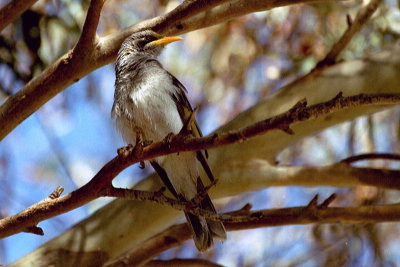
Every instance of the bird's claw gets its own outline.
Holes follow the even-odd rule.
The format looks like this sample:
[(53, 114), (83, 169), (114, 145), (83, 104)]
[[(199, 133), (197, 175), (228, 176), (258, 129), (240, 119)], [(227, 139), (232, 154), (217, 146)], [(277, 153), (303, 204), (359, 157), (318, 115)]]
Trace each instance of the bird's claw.
[(164, 138), (162, 142), (163, 142), (163, 144), (167, 145), (168, 149), (169, 148), (171, 147), (171, 143), (174, 135), (172, 132), (170, 133)]
[(140, 129), (136, 129), (136, 139), (135, 148), (137, 149), (141, 149), (153, 143), (153, 141), (151, 140), (146, 140), (144, 139), (142, 131)]

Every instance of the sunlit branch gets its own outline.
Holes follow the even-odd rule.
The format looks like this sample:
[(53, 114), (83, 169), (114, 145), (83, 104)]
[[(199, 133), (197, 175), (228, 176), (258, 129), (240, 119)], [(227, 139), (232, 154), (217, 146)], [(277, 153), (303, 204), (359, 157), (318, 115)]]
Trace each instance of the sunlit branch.
[[(0, 107), (0, 141), (20, 123), (63, 89), (81, 78), (80, 74), (82, 69), (90, 69), (92, 65), (90, 60), (94, 60), (93, 51), (96, 51), (97, 42), (95, 42), (96, 34), (96, 30), (104, 0), (93, 0), (90, 4), (86, 19), (80, 39), (74, 49), (68, 52), (45, 70), (41, 74), (36, 76), (14, 95), (9, 97)], [(93, 68), (86, 73), (87, 75)]]
[(12, 0), (0, 9), (0, 31), (1, 31), (8, 25), (14, 21), (24, 12), (36, 2), (38, 1), (36, 0)]
[[(168, 14), (145, 21), (139, 23), (128, 28), (101, 38), (97, 42), (94, 34), (101, 8), (103, 4), (102, 0), (91, 1), (91, 3), (83, 31), (80, 39), (74, 50), (68, 52), (45, 70), (39, 75), (35, 77), (16, 94), (8, 98), (6, 102), (0, 107), (0, 141), (17, 126), (45, 103), (67, 87), (76, 82), (86, 75), (98, 68), (113, 61), (122, 42), (125, 38), (134, 32), (145, 29), (156, 29), (161, 24), (166, 26), (161, 28), (159, 33), (171, 33), (178, 34), (213, 25), (251, 12), (264, 10), (279, 6), (296, 4), (310, 2), (315, 2), (310, 0), (278, 1), (247, 1), (245, 5), (239, 1), (232, 1), (232, 8), (228, 8), (230, 3), (224, 8), (218, 11), (218, 19), (209, 20), (206, 26), (203, 18), (197, 22), (191, 20), (190, 25), (184, 26), (183, 22), (179, 23), (181, 17), (186, 19), (186, 21), (190, 21), (190, 16), (196, 16), (196, 11), (181, 10), (182, 14), (178, 12), (173, 16)], [(214, 1), (202, 1), (208, 5), (198, 10), (208, 14), (210, 10), (215, 6)], [(268, 4), (260, 4), (257, 2), (268, 2)], [(173, 29), (169, 29), (169, 26), (177, 26)], [(328, 1), (330, 0), (321, 0), (318, 2)], [(183, 5), (189, 5), (184, 2)]]
[[(285, 208), (254, 211), (250, 211), (248, 207), (237, 212), (221, 215), (228, 215), (235, 219), (231, 222), (225, 221), (224, 223), (226, 230), (230, 231), (289, 225), (323, 224), (340, 223), (352, 224), (363, 223), (371, 223), (392, 222), (400, 220), (400, 205), (381, 205), (354, 207), (329, 207), (326, 203), (330, 204), (333, 199), (329, 198), (318, 205), (317, 198), (313, 198), (308, 205), (299, 207)], [(106, 265), (107, 266), (117, 266), (122, 262), (134, 266), (145, 263), (157, 255), (166, 250), (180, 245), (192, 236), (186, 224), (180, 224), (171, 227), (159, 234), (142, 243), (139, 247), (133, 249), (121, 257)]]
[[(233, 131), (226, 132), (200, 138), (192, 138), (187, 136), (175, 135), (169, 136), (164, 141), (152, 144), (146, 147), (136, 146), (138, 147), (129, 146), (119, 151), (119, 155), (106, 164), (87, 184), (67, 195), (62, 197), (42, 201), (15, 215), (0, 220), (0, 238), (24, 231), (30, 227), (35, 226), (39, 222), (79, 207), (99, 197), (107, 195), (107, 191), (112, 185), (112, 181), (119, 173), (132, 164), (145, 160), (160, 156), (183, 151), (193, 151), (208, 148), (212, 148), (240, 142), (260, 134), (273, 130), (282, 130), (289, 134), (294, 134), (290, 127), (291, 124), (302, 121), (314, 119), (346, 108), (376, 104), (387, 105), (400, 103), (400, 95), (396, 94), (389, 95), (385, 94), (377, 95), (360, 95), (344, 97), (340, 94), (333, 99), (329, 101), (307, 107), (305, 99), (299, 102), (287, 112), (243, 128)], [(226, 218), (217, 217), (209, 215), (200, 210), (193, 208), (193, 213), (199, 214), (203, 214), (217, 220)], [(134, 199), (141, 199), (135, 198), (130, 195), (129, 198)]]
[(91, 0), (89, 8), (87, 13), (85, 22), (81, 33), (80, 38), (75, 48), (74, 54), (77, 53), (82, 57), (87, 58), (93, 56), (91, 52), (97, 44), (96, 42), (97, 36), (96, 32), (100, 17), (100, 14), (105, 1), (106, 0)]

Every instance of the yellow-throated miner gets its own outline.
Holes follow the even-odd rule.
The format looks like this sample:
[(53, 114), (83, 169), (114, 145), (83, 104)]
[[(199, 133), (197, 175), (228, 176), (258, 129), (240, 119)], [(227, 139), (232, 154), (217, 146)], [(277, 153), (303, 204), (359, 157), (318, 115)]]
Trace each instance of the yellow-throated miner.
[[(186, 95), (186, 89), (174, 76), (164, 69), (157, 58), (163, 48), (166, 44), (183, 39), (179, 37), (164, 37), (152, 31), (147, 30), (138, 33), (134, 33), (124, 41), (118, 53), (115, 69), (116, 75), (114, 101), (112, 109), (112, 117), (125, 142), (135, 144), (138, 133), (144, 140), (161, 141), (171, 132), (175, 134), (180, 132), (184, 124), (191, 115), (192, 109)], [(204, 172), (211, 181), (215, 179), (208, 165), (203, 151), (195, 152), (182, 152), (159, 157), (149, 161), (162, 180), (165, 185), (178, 200), (192, 200), (204, 187), (199, 175)], [(213, 237), (222, 240), (226, 239), (225, 228), (221, 222), (214, 221), (186, 212), (185, 214), (196, 246), (201, 252), (213, 245)], [(215, 208), (207, 194), (200, 202), (200, 207), (215, 213)], [(196, 137), (201, 137), (201, 130), (194, 119), (189, 128)]]

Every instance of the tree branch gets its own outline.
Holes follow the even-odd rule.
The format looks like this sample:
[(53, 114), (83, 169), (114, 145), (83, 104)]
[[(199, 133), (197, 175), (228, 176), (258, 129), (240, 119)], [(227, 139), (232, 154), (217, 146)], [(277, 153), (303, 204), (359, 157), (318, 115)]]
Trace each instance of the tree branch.
[(8, 25), (18, 18), (18, 17), (36, 2), (38, 1), (36, 0), (12, 0), (0, 9), (0, 32)]
[(74, 50), (73, 54), (78, 54), (86, 59), (93, 57), (92, 52), (94, 48), (97, 44), (98, 38), (96, 32), (100, 17), (100, 14), (105, 1), (106, 0), (91, 0), (90, 4), (80, 38)]
[(337, 43), (335, 43), (331, 50), (322, 61), (319, 62), (315, 68), (316, 69), (323, 67), (321, 66), (331, 65), (335, 63), (339, 55), (344, 49), (348, 44), (354, 36), (362, 27), (368, 20), (377, 9), (382, 0), (372, 0), (366, 5), (361, 7), (361, 8), (357, 14), (355, 19), (352, 23), (348, 16), (347, 18), (349, 26)]
[(173, 259), (169, 260), (153, 260), (144, 265), (146, 267), (198, 267), (223, 267), (223, 266), (204, 259)]
[[(94, 199), (113, 192), (117, 194), (125, 195), (129, 191), (107, 191), (112, 185), (112, 181), (119, 173), (132, 164), (164, 155), (185, 151), (193, 151), (212, 148), (244, 141), (244, 140), (269, 131), (278, 129), (287, 132), (291, 124), (302, 121), (314, 119), (320, 116), (327, 115), (344, 108), (374, 104), (380, 104), (384, 105), (400, 103), (400, 94), (362, 95), (344, 97), (340, 94), (333, 99), (324, 103), (317, 104), (307, 107), (305, 99), (301, 101), (288, 111), (274, 117), (237, 130), (213, 135), (200, 138), (194, 138), (187, 136), (175, 135), (169, 136), (163, 141), (152, 144), (144, 148), (140, 146), (137, 147), (129, 146), (119, 151), (119, 155), (106, 164), (87, 184), (82, 187), (63, 197), (52, 199), (44, 200), (17, 214), (0, 220), (0, 238), (20, 232), (36, 224), (41, 221), (71, 210), (85, 204)], [(132, 198), (137, 197), (134, 192)]]
[(213, 148), (230, 144), (237, 142), (242, 142), (251, 137), (273, 130), (279, 129), (291, 135), (294, 134), (289, 125), (304, 121), (315, 119), (347, 108), (377, 104), (384, 105), (392, 105), (400, 103), (400, 94), (389, 94), (367, 95), (362, 94), (348, 97), (343, 97), (340, 92), (336, 97), (329, 101), (307, 107), (307, 103), (305, 99), (300, 101), (292, 108), (286, 112), (271, 118), (261, 121), (249, 126), (233, 131), (222, 133), (217, 133), (201, 138), (197, 138), (185, 137), (183, 141), (181, 135), (170, 136), (162, 142), (152, 144), (142, 150), (132, 150), (130, 155), (128, 155), (129, 160), (135, 158), (136, 163), (139, 157), (142, 161), (163, 155), (166, 152), (171, 153), (185, 151), (192, 151)]
[(161, 32), (165, 34), (169, 34), (173, 33), (175, 28), (178, 30), (182, 30), (182, 26), (181, 26), (180, 22), (186, 19), (194, 16), (204, 11), (209, 10), (216, 6), (220, 5), (226, 2), (230, 2), (232, 0), (200, 0), (192, 1), (194, 0), (185, 1), (180, 5), (170, 12), (160, 18), (159, 23), (152, 28), (155, 32)]
[(80, 79), (80, 71), (84, 68), (89, 68), (93, 65), (95, 46), (96, 30), (104, 0), (92, 0), (90, 4), (86, 19), (81, 36), (75, 48), (70, 51), (63, 56), (39, 75), (35, 77), (29, 82), (19, 91), (14, 95), (9, 97), (0, 107), (0, 141), (20, 123), (49, 100), (61, 91), (60, 89), (66, 87)]
[[(295, 4), (321, 2), (314, 0), (273, 0), (267, 1), (249, 0), (245, 1), (239, 0), (231, 0), (229, 2), (195, 16), (183, 21), (178, 26), (175, 30), (180, 33), (183, 33), (215, 25), (219, 23), (227, 21), (250, 13), (268, 10), (278, 7), (287, 6)], [(334, 0), (327, 0), (330, 2), (339, 2)]]
[[(299, 207), (251, 211), (244, 209), (238, 212), (239, 215), (232, 215), (228, 213), (221, 215), (229, 215), (234, 219), (230, 222), (224, 222), (226, 230), (230, 231), (288, 225), (324, 224), (339, 223), (369, 223), (392, 222), (400, 220), (400, 204), (353, 207), (327, 207), (332, 200), (331, 196), (320, 204), (313, 198), (308, 205)], [(162, 252), (174, 247), (179, 246), (185, 241), (190, 239), (191, 235), (186, 223), (172, 226), (161, 233), (156, 235), (112, 262), (108, 263), (106, 267), (125, 266), (120, 264), (131, 264), (131, 266), (139, 266), (148, 262), (153, 258)]]
[[(353, 168), (345, 164), (324, 167), (274, 166), (269, 163), (275, 161), (276, 154), (295, 142), (329, 127), (391, 106), (377, 105), (361, 106), (348, 109), (290, 126), (296, 135), (289, 135), (281, 131), (274, 131), (249, 139), (245, 142), (210, 150), (208, 162), (219, 182), (209, 193), (213, 199), (261, 189), (271, 186), (295, 185), (302, 186), (353, 186), (366, 184), (366, 180), (380, 184), (381, 176), (388, 188), (391, 180), (398, 180), (399, 175), (392, 171), (389, 175), (383, 170), (375, 170), (369, 174), (365, 168)], [(68, 230), (17, 261), (14, 266), (32, 263), (32, 259), (40, 259), (40, 264), (59, 262), (59, 255), (74, 246), (76, 254), (69, 254), (68, 259), (71, 264), (84, 260), (105, 262), (115, 258), (131, 248), (137, 246), (155, 234), (160, 232), (172, 225), (182, 216), (182, 212), (149, 202), (116, 199)], [(324, 102), (334, 97), (340, 91), (344, 91), (346, 95), (389, 93), (398, 93), (400, 89), (400, 72), (398, 66), (400, 59), (400, 46), (393, 46), (392, 48), (370, 55), (364, 59), (360, 59), (338, 63), (323, 70), (287, 85), (262, 100), (251, 108), (241, 113), (216, 131), (221, 133), (249, 125), (284, 112), (293, 106), (300, 99), (307, 97), (307, 101), (311, 104)], [(153, 174), (135, 185), (135, 189), (150, 191), (158, 191), (162, 185), (158, 176)], [(117, 172), (117, 169), (110, 167), (110, 171)], [(113, 235), (104, 235), (105, 231)], [(33, 261), (39, 265), (39, 260)]]
[[(34, 78), (23, 88), (13, 96), (9, 97), (5, 103), (0, 107), (0, 141), (18, 125), (50, 99), (70, 85), (77, 81), (94, 70), (114, 60), (121, 44), (125, 38), (135, 32), (146, 29), (153, 29), (161, 27), (160, 33), (164, 33), (170, 24), (181, 25), (168, 33), (177, 34), (190, 31), (223, 22), (236, 16), (243, 15), (252, 12), (268, 9), (279, 6), (296, 4), (308, 2), (318, 2), (313, 0), (273, 1), (248, 1), (245, 6), (241, 1), (234, 1), (232, 5), (228, 3), (216, 13), (219, 17), (205, 21), (203, 16), (201, 27), (192, 21), (185, 27), (183, 23), (179, 24), (180, 18), (184, 18), (195, 15), (197, 11), (205, 10), (205, 14), (209, 14), (210, 9), (214, 6), (213, 1), (202, 1), (210, 6), (199, 7), (196, 11), (188, 11), (182, 8), (181, 12), (176, 12), (174, 16), (168, 14), (145, 21), (132, 26), (126, 29), (102, 38), (97, 42), (95, 46), (90, 46), (94, 38), (92, 34), (95, 30), (103, 0), (92, 1), (88, 13), (96, 15), (93, 18), (87, 17), (81, 37), (75, 49), (67, 53), (59, 59), (42, 73)], [(166, 25), (165, 28), (157, 25), (161, 24)], [(183, 4), (190, 7), (185, 1)], [(265, 2), (263, 5), (257, 2)], [(88, 33), (88, 37), (83, 36)]]
[(367, 160), (393, 160), (400, 161), (400, 156), (399, 154), (381, 153), (367, 153), (365, 154), (355, 155), (347, 158), (340, 161), (340, 163), (350, 164), (358, 161)]

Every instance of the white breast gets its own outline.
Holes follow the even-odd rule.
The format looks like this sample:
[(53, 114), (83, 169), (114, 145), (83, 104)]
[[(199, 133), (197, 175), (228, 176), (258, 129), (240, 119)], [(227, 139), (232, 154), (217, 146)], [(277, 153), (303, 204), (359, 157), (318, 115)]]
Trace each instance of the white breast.
[(183, 125), (175, 103), (169, 93), (173, 85), (170, 76), (165, 72), (152, 68), (151, 75), (149, 69), (148, 74), (145, 73), (139, 85), (129, 92), (126, 98), (119, 101), (120, 111), (116, 118), (116, 125), (126, 142), (134, 144), (136, 139), (135, 128), (139, 128), (145, 140), (151, 140), (154, 142), (160, 141), (171, 132), (176, 134), (180, 131)]

